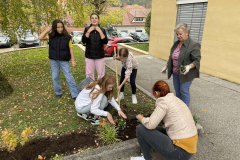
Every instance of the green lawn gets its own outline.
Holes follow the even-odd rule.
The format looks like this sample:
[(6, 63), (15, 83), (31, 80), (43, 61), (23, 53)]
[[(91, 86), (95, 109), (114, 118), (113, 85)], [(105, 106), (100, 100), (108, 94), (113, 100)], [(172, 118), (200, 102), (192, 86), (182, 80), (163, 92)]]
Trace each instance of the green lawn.
[(127, 44), (130, 45), (132, 47), (139, 48), (137, 49), (143, 50), (147, 52), (149, 51), (149, 43), (142, 43), (138, 44)]
[[(87, 127), (95, 127), (77, 116), (74, 105), (74, 101), (71, 97), (66, 81), (62, 72), (60, 77), (63, 93), (62, 99), (56, 98), (53, 90), (52, 81), (50, 73), (50, 63), (48, 57), (48, 48), (42, 48), (40, 49), (36, 49), (21, 51), (0, 55), (0, 67), (2, 72), (14, 89), (14, 92), (9, 96), (0, 100), (0, 130), (1, 132), (4, 128), (11, 129), (19, 136), (25, 127), (30, 127), (33, 131), (31, 138), (41, 137), (53, 135), (61, 135), (74, 130), (81, 130)], [(149, 97), (137, 89), (138, 105), (133, 105), (131, 102), (131, 88), (128, 82), (125, 88), (125, 99), (121, 101), (121, 105), (127, 104), (130, 108), (126, 114), (130, 119), (132, 115), (139, 113), (146, 115), (152, 113), (155, 102)], [(72, 68), (73, 75), (75, 79), (76, 83), (78, 83), (85, 78), (85, 59), (84, 54), (78, 47), (74, 46), (75, 57), (77, 65), (75, 69)], [(106, 68), (106, 74), (111, 74), (115, 76), (115, 73), (108, 68)], [(0, 141), (0, 149), (2, 146), (2, 141)], [(117, 96), (115, 88), (115, 98)], [(116, 117), (116, 112), (113, 112)]]

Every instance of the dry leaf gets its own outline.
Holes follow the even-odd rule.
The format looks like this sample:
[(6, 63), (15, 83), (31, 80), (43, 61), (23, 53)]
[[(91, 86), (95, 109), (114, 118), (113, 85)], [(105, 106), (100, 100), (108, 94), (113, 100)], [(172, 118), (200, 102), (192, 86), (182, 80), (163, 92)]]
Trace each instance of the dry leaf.
[(17, 104), (16, 106), (13, 107), (16, 108), (17, 108)]
[(202, 111), (206, 111), (205, 112), (209, 110), (205, 109), (202, 109)]
[(40, 155), (38, 155), (38, 159), (42, 160), (44, 158)]

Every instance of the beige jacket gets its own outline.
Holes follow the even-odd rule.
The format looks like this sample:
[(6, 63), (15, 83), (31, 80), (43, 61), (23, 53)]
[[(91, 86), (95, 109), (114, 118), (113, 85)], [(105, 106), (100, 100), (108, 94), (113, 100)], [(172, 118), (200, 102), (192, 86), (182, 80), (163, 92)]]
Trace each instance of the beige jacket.
[(151, 129), (155, 129), (162, 120), (163, 120), (164, 124), (164, 128), (165, 128), (168, 135), (171, 139), (172, 140), (182, 139), (189, 138), (196, 135), (197, 134), (197, 130), (191, 113), (189, 109), (184, 102), (183, 102), (172, 93), (168, 93), (165, 97), (161, 97), (157, 99), (155, 105), (156, 107), (154, 111), (151, 115), (150, 117), (144, 118), (142, 119), (142, 123), (146, 128)]

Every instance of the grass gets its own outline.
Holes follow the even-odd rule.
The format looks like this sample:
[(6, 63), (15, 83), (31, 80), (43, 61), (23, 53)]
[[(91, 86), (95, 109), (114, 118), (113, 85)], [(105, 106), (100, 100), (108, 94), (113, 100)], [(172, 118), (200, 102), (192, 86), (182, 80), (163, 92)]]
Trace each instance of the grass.
[(127, 44), (130, 45), (132, 47), (139, 48), (137, 49), (143, 50), (147, 52), (149, 51), (149, 43), (142, 43), (138, 44)]
[[(66, 81), (62, 72), (61, 71), (60, 78), (63, 94), (61, 99), (55, 97), (50, 71), (50, 62), (48, 58), (48, 48), (43, 48), (39, 49), (36, 49), (20, 51), (7, 54), (0, 55), (0, 67), (2, 72), (8, 80), (14, 90), (14, 91), (11, 95), (0, 100), (0, 132), (5, 128), (13, 130), (19, 137), (21, 133), (26, 127), (30, 127), (33, 131), (30, 139), (54, 135), (60, 135), (68, 133), (75, 130), (82, 130), (90, 127), (95, 128), (91, 124), (78, 117), (74, 105), (74, 101), (71, 97)], [(149, 97), (137, 89), (138, 105), (133, 105), (131, 102), (131, 88), (129, 83), (127, 83), (125, 89), (125, 99), (121, 101), (121, 105), (125, 104), (130, 108), (126, 114), (130, 118), (134, 115), (140, 113), (144, 115), (149, 115), (153, 110), (155, 102)], [(75, 59), (77, 64), (76, 68), (72, 70), (76, 83), (78, 83), (85, 78), (85, 59), (84, 54), (78, 47), (74, 46)], [(106, 74), (110, 74), (115, 76), (115, 72), (113, 72), (108, 68), (106, 68)], [(114, 116), (117, 116), (117, 112), (113, 110)], [(0, 141), (0, 149), (2, 146), (2, 141)], [(117, 96), (115, 88), (115, 97)]]

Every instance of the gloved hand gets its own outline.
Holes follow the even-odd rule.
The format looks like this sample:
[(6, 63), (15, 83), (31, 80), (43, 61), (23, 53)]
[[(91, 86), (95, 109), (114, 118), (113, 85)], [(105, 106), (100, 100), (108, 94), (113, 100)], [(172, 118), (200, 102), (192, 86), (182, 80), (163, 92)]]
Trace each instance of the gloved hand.
[(161, 72), (163, 73), (161, 74), (166, 74), (167, 68), (167, 66), (164, 66)]
[(132, 120), (139, 120), (135, 117), (138, 115), (135, 115), (135, 116), (130, 119)]
[(191, 68), (191, 66), (190, 65), (186, 65), (185, 68), (185, 70), (183, 70), (183, 74), (186, 75), (189, 71)]

